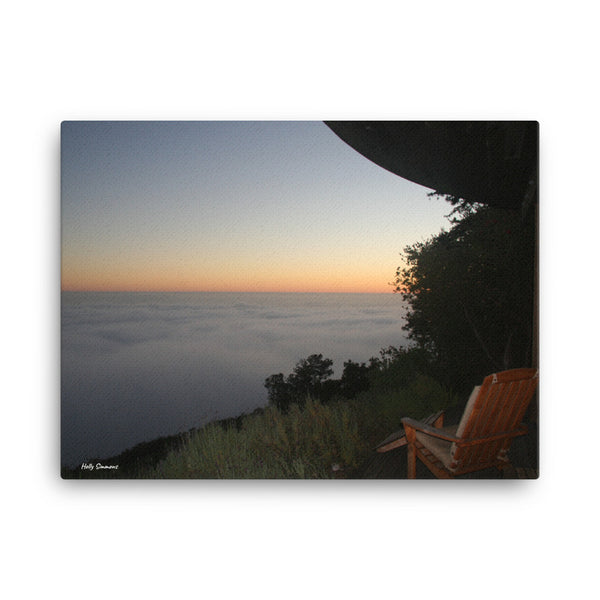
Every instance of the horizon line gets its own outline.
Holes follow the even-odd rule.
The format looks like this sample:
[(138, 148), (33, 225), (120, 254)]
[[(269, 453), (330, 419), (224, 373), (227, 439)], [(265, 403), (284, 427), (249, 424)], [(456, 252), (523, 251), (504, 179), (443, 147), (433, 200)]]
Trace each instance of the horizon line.
[(330, 294), (382, 294), (393, 293), (395, 290), (383, 291), (334, 291), (312, 290), (217, 290), (184, 290), (178, 289), (174, 290), (158, 289), (79, 289), (61, 288), (59, 292), (90, 293), (257, 293), (255, 294), (264, 293), (299, 294), (315, 294), (319, 293)]

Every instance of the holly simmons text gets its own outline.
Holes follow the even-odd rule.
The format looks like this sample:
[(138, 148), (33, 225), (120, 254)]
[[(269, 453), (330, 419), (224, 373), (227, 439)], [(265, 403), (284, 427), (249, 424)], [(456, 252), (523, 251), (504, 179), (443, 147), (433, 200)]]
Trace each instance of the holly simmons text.
[(92, 471), (95, 470), (110, 469), (117, 470), (119, 467), (119, 465), (104, 465), (100, 463), (96, 463), (95, 465), (91, 463), (82, 463), (81, 468), (81, 470), (88, 470)]

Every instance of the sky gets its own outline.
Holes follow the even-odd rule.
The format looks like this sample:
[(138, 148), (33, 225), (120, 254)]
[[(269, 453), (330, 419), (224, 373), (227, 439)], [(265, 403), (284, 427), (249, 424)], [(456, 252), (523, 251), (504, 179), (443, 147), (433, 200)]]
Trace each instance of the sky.
[(429, 190), (386, 171), (353, 150), (320, 121), (111, 121), (63, 121), (61, 128), (61, 277), (63, 290), (138, 291), (389, 292), (404, 246), (427, 238), (445, 226), (449, 205), (441, 200), (426, 197)]

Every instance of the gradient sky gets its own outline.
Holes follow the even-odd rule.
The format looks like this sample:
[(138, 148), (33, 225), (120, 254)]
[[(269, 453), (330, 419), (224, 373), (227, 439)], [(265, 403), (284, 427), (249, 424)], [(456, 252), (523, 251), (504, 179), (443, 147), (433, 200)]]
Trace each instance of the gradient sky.
[(226, 121), (185, 122), (69, 122), (61, 124), (62, 290), (91, 290), (389, 292), (403, 247), (431, 236), (447, 224), (444, 217), (451, 209), (444, 201), (427, 198), (428, 189), (407, 181), (375, 165), (344, 143), (323, 122), (307, 121), (240, 122)]

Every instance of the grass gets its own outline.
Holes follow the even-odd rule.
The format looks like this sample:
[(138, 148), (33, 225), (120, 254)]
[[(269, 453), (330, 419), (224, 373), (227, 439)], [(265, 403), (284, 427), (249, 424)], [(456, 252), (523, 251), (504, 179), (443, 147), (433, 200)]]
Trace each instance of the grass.
[(217, 424), (208, 425), (190, 435), (180, 450), (169, 453), (167, 457), (153, 469), (147, 470), (142, 476), (154, 478), (223, 478), (227, 479), (314, 478), (326, 478), (334, 476), (339, 472), (334, 465), (344, 468), (355, 468), (362, 449), (356, 416), (348, 403), (343, 402), (325, 405), (309, 398), (303, 408), (294, 405), (286, 415), (272, 407), (268, 407), (263, 414), (251, 415), (244, 418), (240, 430), (234, 427), (224, 428)]
[(139, 468), (137, 478), (276, 479), (310, 479), (351, 478), (369, 455), (376, 444), (400, 426), (403, 415), (421, 418), (432, 412), (455, 405), (456, 398), (433, 379), (419, 375), (406, 388), (392, 391), (376, 390), (368, 391), (351, 400), (338, 400), (323, 404), (309, 397), (303, 406), (293, 405), (286, 414), (273, 407), (267, 407), (262, 414), (248, 415), (238, 421), (238, 426), (223, 427), (219, 424), (211, 424), (187, 434), (180, 448), (170, 451), (165, 458), (154, 467)]

